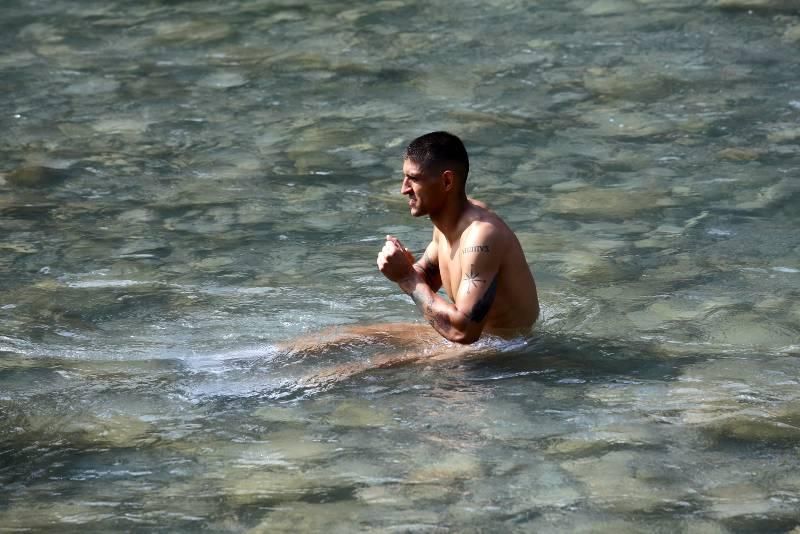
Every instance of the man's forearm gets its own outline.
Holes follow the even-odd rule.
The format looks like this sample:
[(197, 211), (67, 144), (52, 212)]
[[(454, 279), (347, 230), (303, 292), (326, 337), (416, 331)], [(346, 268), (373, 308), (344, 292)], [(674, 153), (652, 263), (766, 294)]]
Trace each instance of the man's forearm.
[(470, 320), (454, 306), (436, 294), (421, 275), (417, 272), (416, 275), (398, 282), (400, 288), (411, 297), (424, 317), (438, 333), (448, 340), (459, 343), (468, 344), (477, 340), (480, 336), (480, 328), (476, 333), (474, 325), (469, 325)]

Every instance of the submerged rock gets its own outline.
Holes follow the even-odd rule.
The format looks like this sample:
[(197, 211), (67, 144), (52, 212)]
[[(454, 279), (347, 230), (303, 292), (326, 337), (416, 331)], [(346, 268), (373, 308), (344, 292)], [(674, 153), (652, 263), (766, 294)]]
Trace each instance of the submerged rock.
[(268, 514), (259, 525), (249, 530), (246, 534), (271, 534), (277, 532), (350, 532), (358, 530), (359, 518), (367, 513), (367, 506), (356, 501), (338, 501), (327, 503), (304, 503), (300, 502), (284, 505)]
[(709, 511), (711, 516), (717, 519), (728, 519), (739, 518), (743, 516), (762, 515), (778, 512), (781, 506), (776, 500), (771, 499), (769, 493), (763, 489), (751, 484), (742, 482), (710, 488), (704, 494), (710, 501)]
[(128, 118), (110, 118), (100, 120), (91, 127), (96, 131), (107, 134), (139, 134), (145, 132), (151, 123), (147, 120)]
[(451, 482), (463, 479), (471, 479), (480, 476), (482, 469), (476, 456), (459, 453), (451, 453), (443, 457), (438, 458), (431, 464), (417, 468), (409, 474), (407, 481), (413, 483), (434, 483)]
[(780, 11), (796, 13), (800, 11), (800, 7), (796, 0), (710, 0), (709, 5), (717, 8), (730, 10), (761, 11)]
[(627, 66), (613, 68), (591, 67), (585, 72), (583, 78), (583, 85), (589, 91), (597, 95), (637, 101), (648, 100), (654, 100), (674, 93), (678, 87), (680, 81), (666, 76), (661, 72), (649, 72), (641, 67), (634, 67)]
[(800, 426), (785, 423), (779, 420), (775, 420), (757, 412), (742, 412), (733, 416), (720, 418), (703, 425), (704, 432), (716, 441), (737, 441), (751, 443), (758, 443), (778, 445), (791, 445), (800, 441)]
[(769, 133), (767, 137), (770, 142), (777, 143), (793, 142), (794, 141), (800, 140), (800, 127), (786, 125), (785, 127), (778, 129)]
[(762, 154), (760, 151), (749, 148), (744, 148), (733, 147), (729, 148), (723, 149), (718, 152), (718, 156), (723, 159), (734, 161), (750, 161), (757, 160)]
[(109, 78), (93, 77), (89, 77), (66, 87), (63, 92), (66, 94), (79, 96), (90, 95), (94, 95), (113, 92), (120, 88), (120, 82)]
[(579, 216), (613, 218), (629, 218), (642, 211), (652, 210), (673, 205), (674, 201), (664, 193), (645, 191), (634, 191), (619, 189), (602, 189), (594, 187), (586, 187), (581, 189), (557, 195), (548, 202), (545, 207), (547, 211)]
[(630, 13), (638, 9), (637, 4), (629, 0), (597, 0), (582, 10), (586, 14), (592, 16), (598, 16), (617, 15)]
[(367, 404), (363, 404), (352, 401), (347, 401), (340, 404), (329, 417), (329, 421), (333, 424), (338, 426), (355, 427), (381, 427), (390, 424), (392, 420), (388, 413), (375, 409)]
[(211, 74), (201, 79), (197, 84), (204, 87), (219, 89), (224, 89), (242, 86), (247, 84), (247, 78), (238, 73), (232, 72), (220, 72)]
[(267, 502), (298, 501), (305, 496), (321, 491), (324, 487), (321, 481), (313, 479), (299, 471), (248, 470), (240, 469), (227, 472), (222, 484), (225, 494), (226, 500), (239, 505)]
[(31, 416), (29, 421), (31, 431), (36, 433), (55, 434), (73, 444), (83, 446), (90, 445), (122, 448), (139, 446), (153, 443), (158, 439), (152, 434), (153, 428), (150, 424), (135, 416), (126, 414), (119, 414), (105, 417), (101, 417), (93, 414), (82, 414), (72, 418), (67, 418), (63, 421), (56, 421), (51, 417), (43, 417)]
[(61, 169), (36, 165), (17, 168), (6, 175), (5, 181), (14, 186), (28, 188), (39, 188), (48, 187), (60, 184), (70, 176), (70, 171), (67, 169)]
[(583, 483), (589, 493), (589, 501), (591, 505), (619, 513), (642, 512), (654, 512), (674, 507), (686, 497), (687, 490), (678, 469), (665, 466), (660, 455), (646, 455), (623, 451), (609, 453), (599, 458), (590, 458), (564, 462), (561, 466)]
[(189, 43), (208, 42), (220, 40), (230, 36), (232, 32), (231, 26), (222, 22), (198, 20), (194, 21), (166, 22), (158, 24), (155, 28), (156, 40), (163, 42), (185, 42)]
[(624, 139), (634, 139), (657, 138), (673, 132), (677, 128), (672, 119), (645, 112), (633, 111), (624, 111), (616, 109), (599, 109), (595, 111), (588, 111), (582, 118), (591, 124), (599, 136)]
[(791, 26), (787, 29), (783, 35), (784, 40), (794, 43), (800, 43), (800, 23), (795, 25)]

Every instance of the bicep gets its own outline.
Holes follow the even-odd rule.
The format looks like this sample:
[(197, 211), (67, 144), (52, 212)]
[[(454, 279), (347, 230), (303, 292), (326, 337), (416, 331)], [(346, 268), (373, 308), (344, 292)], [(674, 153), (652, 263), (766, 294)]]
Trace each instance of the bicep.
[(455, 302), (457, 309), (473, 323), (483, 325), (494, 303), (500, 274), (500, 267), (502, 254), (498, 243), (490, 235), (478, 240), (471, 240), (463, 246), (460, 252), (462, 279), (460, 283)]

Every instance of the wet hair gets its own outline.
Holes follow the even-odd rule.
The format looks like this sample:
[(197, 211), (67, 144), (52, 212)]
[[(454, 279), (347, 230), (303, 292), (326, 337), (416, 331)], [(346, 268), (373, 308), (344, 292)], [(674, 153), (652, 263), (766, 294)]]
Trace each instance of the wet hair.
[(441, 172), (448, 169), (454, 171), (465, 184), (469, 170), (469, 162), (467, 152), (462, 141), (456, 135), (443, 131), (436, 131), (418, 137), (412, 141), (406, 148), (403, 155), (404, 159), (408, 159), (421, 166), (424, 172), (432, 171)]

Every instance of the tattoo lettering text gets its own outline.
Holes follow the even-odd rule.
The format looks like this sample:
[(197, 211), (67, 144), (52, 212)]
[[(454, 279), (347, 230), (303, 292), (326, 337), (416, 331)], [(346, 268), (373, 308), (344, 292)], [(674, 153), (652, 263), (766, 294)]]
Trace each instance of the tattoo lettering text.
[(462, 254), (487, 252), (486, 253), (490, 252), (490, 247), (487, 245), (478, 245), (476, 246), (468, 246), (463, 249)]

